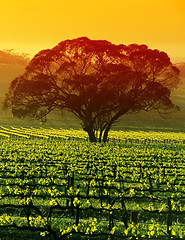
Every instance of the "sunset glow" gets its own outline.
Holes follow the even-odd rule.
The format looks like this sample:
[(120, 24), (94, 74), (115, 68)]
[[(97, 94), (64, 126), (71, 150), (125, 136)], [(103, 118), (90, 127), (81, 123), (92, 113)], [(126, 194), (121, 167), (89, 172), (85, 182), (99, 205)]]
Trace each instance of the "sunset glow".
[(78, 1), (74, 0), (65, 1), (53, 0), (34, 0), (30, 1), (20, 0), (9, 0), (1, 2), (1, 12), (0, 16), (1, 30), (0, 49), (16, 49), (14, 50), (28, 53), (32, 56), (42, 49), (54, 47), (57, 43), (66, 39), (71, 39), (82, 36), (86, 36), (92, 39), (105, 39), (113, 43), (118, 44), (122, 43), (127, 44), (135, 43), (148, 45), (151, 48), (167, 52), (170, 57), (175, 61), (176, 57), (185, 58), (185, 2), (182, 0), (130, 0), (95, 0), (91, 1), (81, 0)]

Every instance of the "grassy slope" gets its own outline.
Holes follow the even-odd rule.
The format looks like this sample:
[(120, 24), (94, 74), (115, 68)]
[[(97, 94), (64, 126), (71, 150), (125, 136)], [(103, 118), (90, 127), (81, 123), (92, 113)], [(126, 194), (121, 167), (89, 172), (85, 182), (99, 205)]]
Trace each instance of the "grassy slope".
[(144, 130), (162, 130), (160, 129), (167, 131), (185, 131), (185, 84), (184, 84), (180, 86), (180, 88), (175, 90), (172, 95), (172, 99), (175, 104), (179, 106), (180, 106), (180, 111), (175, 113), (172, 113), (168, 115), (163, 118), (155, 111), (149, 112), (144, 112), (144, 111), (137, 114), (130, 114), (122, 117), (122, 118), (119, 124), (117, 124), (117, 127), (115, 125), (115, 129), (120, 126), (123, 128), (129, 129)]
[[(174, 113), (169, 115), (164, 119), (161, 118), (157, 112), (141, 112), (137, 114), (129, 114), (122, 117), (119, 122), (114, 125), (112, 129), (120, 130), (118, 129), (127, 130), (153, 130), (176, 131), (185, 131), (185, 84), (183, 84), (176, 90), (175, 90), (172, 96), (174, 103), (180, 106), (181, 110), (180, 112)], [(49, 115), (47, 123), (41, 125), (38, 121), (34, 120), (27, 119), (21, 120), (13, 117), (9, 111), (5, 112), (4, 113), (1, 109), (0, 114), (0, 125), (9, 126), (11, 125), (16, 126), (28, 126), (41, 127), (70, 128), (80, 128), (80, 124), (79, 120), (69, 113), (64, 113), (62, 116), (59, 112), (55, 112)], [(0, 65), (0, 104), (1, 106), (5, 94), (12, 79), (20, 75), (24, 72), (24, 66), (6, 65)]]

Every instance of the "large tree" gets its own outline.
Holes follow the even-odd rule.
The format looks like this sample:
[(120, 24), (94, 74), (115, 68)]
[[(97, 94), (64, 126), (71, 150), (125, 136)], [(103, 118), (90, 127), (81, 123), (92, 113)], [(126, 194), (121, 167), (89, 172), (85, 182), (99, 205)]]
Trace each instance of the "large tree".
[(177, 86), (179, 82), (179, 70), (173, 66), (167, 54), (158, 50), (151, 50), (145, 45), (132, 44), (128, 46), (122, 45), (115, 45), (105, 40), (91, 40), (85, 37), (75, 39), (63, 41), (53, 48), (41, 51), (35, 55), (26, 68), (25, 73), (12, 81), (4, 102), (4, 107), (11, 107), (13, 114), (18, 117), (22, 117), (29, 116), (44, 119), (48, 113), (55, 109), (67, 110), (73, 113), (80, 119), (84, 130), (88, 133), (90, 141), (94, 142), (99, 141), (107, 142), (108, 133), (112, 125), (116, 121), (123, 115), (130, 112), (135, 112), (143, 110), (148, 111), (154, 109), (164, 115), (170, 109), (177, 108), (170, 99), (170, 91)]

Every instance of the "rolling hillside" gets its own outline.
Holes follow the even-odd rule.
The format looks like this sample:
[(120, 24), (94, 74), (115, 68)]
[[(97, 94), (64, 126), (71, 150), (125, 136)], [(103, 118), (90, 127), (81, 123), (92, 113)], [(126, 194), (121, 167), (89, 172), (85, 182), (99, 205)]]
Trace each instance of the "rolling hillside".
[[(161, 118), (157, 112), (141, 112), (137, 114), (129, 114), (122, 117), (119, 122), (114, 125), (112, 129), (119, 130), (140, 130), (173, 131), (181, 131), (185, 132), (185, 78), (183, 78), (182, 84), (173, 92), (172, 97), (174, 103), (180, 106), (181, 110), (180, 112), (175, 113), (167, 115), (165, 119)], [(13, 117), (10, 111), (3, 112), (1, 109), (0, 114), (0, 125), (9, 126), (23, 126), (27, 127), (31, 126), (38, 127), (43, 126), (41, 127), (69, 128), (73, 128), (77, 129), (81, 128), (79, 120), (75, 116), (70, 113), (66, 112), (61, 115), (61, 113), (56, 111), (49, 115), (47, 123), (41, 125), (39, 121), (27, 119), (18, 119)], [(0, 102), (1, 106), (4, 96), (8, 89), (10, 83), (15, 77), (20, 75), (24, 73), (24, 66), (18, 65), (14, 65), (0, 64)]]

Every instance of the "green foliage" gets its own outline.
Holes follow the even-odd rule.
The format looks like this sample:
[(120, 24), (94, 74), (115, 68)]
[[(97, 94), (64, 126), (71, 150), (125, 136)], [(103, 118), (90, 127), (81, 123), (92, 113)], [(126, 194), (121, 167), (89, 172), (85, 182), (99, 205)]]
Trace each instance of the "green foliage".
[[(59, 129), (49, 128), (51, 129), (43, 128), (34, 128), (16, 127), (10, 126), (12, 127), (6, 127), (0, 126), (0, 137), (11, 138), (20, 138), (37, 139), (41, 138), (42, 139), (46, 139), (50, 140), (55, 139), (71, 140), (88, 141), (88, 134), (82, 130), (68, 129)], [(147, 131), (149, 132), (143, 131), (110, 131), (109, 137), (109, 141), (112, 142), (138, 143), (169, 143), (173, 144), (178, 143), (185, 144), (185, 133), (181, 132), (161, 132)]]
[[(129, 143), (91, 144), (85, 141), (70, 141), (48, 138), (39, 138), (44, 129), (38, 130), (38, 135), (35, 139), (35, 128), (33, 131), (34, 139), (21, 137), (10, 139), (0, 139), (0, 195), (1, 199), (0, 210), (0, 224), (2, 229), (11, 227), (21, 230), (27, 230), (38, 231), (44, 237), (49, 235), (56, 239), (73, 236), (88, 236), (111, 237), (122, 238), (126, 237), (149, 238), (165, 237), (169, 234), (166, 225), (166, 214), (173, 214), (173, 224), (168, 226), (171, 236), (183, 238), (185, 234), (183, 216), (185, 210), (183, 202), (185, 195), (184, 164), (185, 148), (182, 143), (174, 145), (157, 141), (152, 143)], [(127, 218), (131, 211), (138, 211), (138, 224), (136, 224)], [(28, 129), (23, 129), (28, 135)], [(52, 133), (45, 130), (48, 135)], [(168, 203), (166, 198), (171, 199)]]

